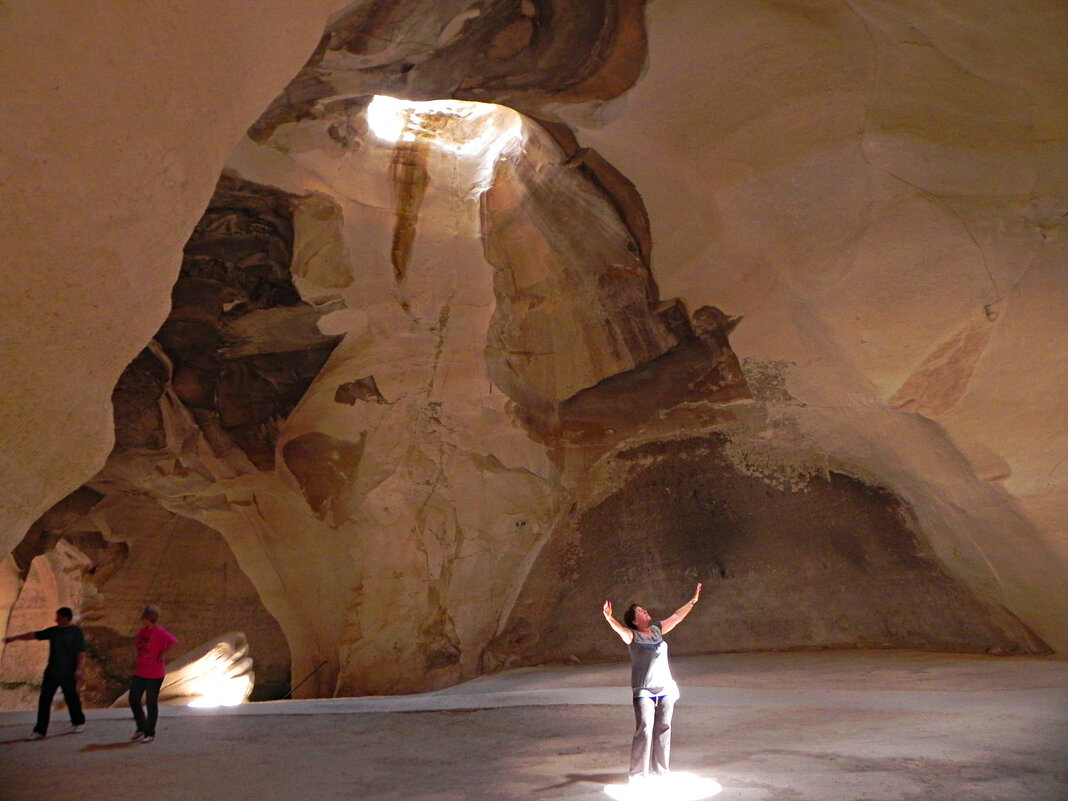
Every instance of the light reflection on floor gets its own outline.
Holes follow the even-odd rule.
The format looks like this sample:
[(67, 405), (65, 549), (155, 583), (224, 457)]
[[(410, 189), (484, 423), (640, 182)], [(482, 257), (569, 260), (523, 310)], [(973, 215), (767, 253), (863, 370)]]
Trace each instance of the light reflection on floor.
[(652, 776), (625, 784), (613, 784), (605, 785), (604, 792), (617, 801), (637, 801), (641, 799), (656, 799), (656, 801), (698, 801), (716, 796), (722, 790), (722, 786), (713, 779), (705, 778), (686, 772), (673, 772), (663, 776)]

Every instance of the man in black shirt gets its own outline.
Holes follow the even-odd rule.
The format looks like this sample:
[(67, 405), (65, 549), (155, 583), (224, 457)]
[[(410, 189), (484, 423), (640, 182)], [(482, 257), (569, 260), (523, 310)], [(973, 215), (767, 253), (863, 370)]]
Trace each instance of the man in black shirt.
[(49, 640), (49, 658), (44, 674), (39, 698), (37, 722), (28, 740), (40, 740), (46, 736), (49, 723), (52, 701), (57, 689), (62, 689), (69, 711), (74, 733), (83, 731), (85, 722), (77, 687), (82, 678), (86, 649), (84, 635), (80, 628), (73, 624), (73, 611), (68, 607), (61, 607), (56, 614), (56, 625), (43, 630), (5, 637), (5, 643), (17, 640)]

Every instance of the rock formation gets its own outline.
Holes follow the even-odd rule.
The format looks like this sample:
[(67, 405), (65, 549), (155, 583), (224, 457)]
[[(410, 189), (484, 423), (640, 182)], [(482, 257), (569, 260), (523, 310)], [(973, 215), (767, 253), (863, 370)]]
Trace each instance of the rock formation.
[[(256, 598), (200, 617), (205, 631), (245, 630), (261, 677), (290, 671), (304, 695), (404, 692), (442, 686), (508, 665), (612, 658), (597, 607), (605, 597), (668, 610), (696, 579), (706, 582), (705, 609), (678, 644), (687, 651), (860, 646), (1031, 653), (1068, 650), (1062, 589), (1068, 570), (1063, 302), (1068, 291), (1064, 239), (1067, 12), (1055, 2), (947, 4), (723, 3), (398, 0), (388, 3), (267, 4), (254, 24), (234, 10), (214, 22), (230, 56), (179, 64), (194, 122), (157, 103), (134, 110), (100, 86), (133, 74), (85, 53), (43, 70), (37, 44), (57, 23), (28, 3), (11, 3), (9, 28), (36, 34), (8, 42), (27, 65), (14, 178), (4, 189), (6, 259), (4, 441), (5, 547), (16, 549), (0, 594), (17, 606), (29, 554), (50, 554), (59, 529), (35, 523), (74, 508), (91, 567), (81, 608), (116, 649), (139, 519), (161, 537), (217, 531), (231, 551), (160, 566), (164, 584), (239, 568)], [(189, 46), (208, 4), (148, 20), (128, 9), (118, 22)], [(57, 114), (44, 99), (49, 77), (62, 95), (86, 96), (92, 126), (39, 129)], [(193, 590), (167, 597), (173, 616), (196, 608)], [(68, 149), (76, 134), (88, 159), (76, 172)], [(271, 69), (248, 68), (270, 37)], [(129, 49), (139, 75), (155, 74), (141, 51)], [(285, 36), (265, 30), (287, 13), (295, 21)], [(54, 193), (72, 181), (93, 203)], [(63, 24), (72, 45), (94, 27)], [(75, 69), (90, 77), (64, 90)]]

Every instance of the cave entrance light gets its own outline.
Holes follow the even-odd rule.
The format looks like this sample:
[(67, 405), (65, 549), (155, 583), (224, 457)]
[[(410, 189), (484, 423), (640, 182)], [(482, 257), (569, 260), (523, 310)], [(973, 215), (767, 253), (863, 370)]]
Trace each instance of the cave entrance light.
[(506, 148), (523, 138), (522, 116), (514, 110), (493, 104), (456, 100), (412, 101), (376, 94), (367, 107), (365, 113), (370, 133), (383, 142), (400, 144), (424, 141), (444, 152), (478, 162), (482, 188), (486, 187), (492, 172), (492, 165)]

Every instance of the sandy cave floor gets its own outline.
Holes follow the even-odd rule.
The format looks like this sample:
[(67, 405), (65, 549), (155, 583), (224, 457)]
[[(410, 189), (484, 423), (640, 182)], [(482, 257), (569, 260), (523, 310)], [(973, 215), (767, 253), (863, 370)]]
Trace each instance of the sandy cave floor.
[[(225, 710), (163, 709), (156, 741), (148, 746), (128, 742), (132, 727), (128, 709), (90, 709), (85, 733), (70, 735), (66, 711), (57, 711), (46, 741), (24, 742), (34, 720), (31, 712), (0, 712), (0, 799), (10, 801), (86, 799), (114, 801), (340, 799), (402, 799), (414, 801), (485, 799), (604, 800), (604, 785), (624, 782), (632, 714), (627, 696), (628, 666), (616, 664), (585, 667), (526, 669), (483, 678), (448, 690), (417, 696), (258, 703)], [(675, 714), (672, 767), (721, 783), (720, 801), (888, 801), (892, 799), (1062, 801), (1068, 800), (1068, 661), (960, 656), (892, 652), (821, 652), (675, 658), (672, 665), (684, 693)]]

